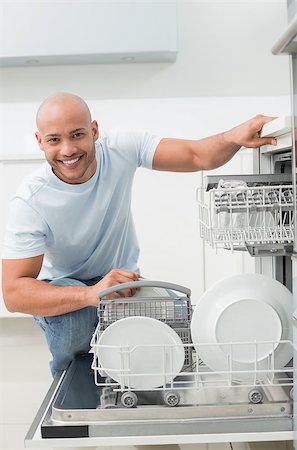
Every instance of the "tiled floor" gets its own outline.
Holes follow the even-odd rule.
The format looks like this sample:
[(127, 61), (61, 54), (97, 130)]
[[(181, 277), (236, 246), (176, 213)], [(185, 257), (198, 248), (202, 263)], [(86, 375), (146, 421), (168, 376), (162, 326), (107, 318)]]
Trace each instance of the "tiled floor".
[[(50, 355), (43, 334), (31, 318), (0, 319), (0, 449), (19, 449), (24, 448), (23, 441), (30, 425), (52, 381), (48, 365)], [(118, 450), (229, 450), (233, 448), (233, 450), (292, 450), (292, 442), (266, 443), (233, 443), (231, 448), (230, 443), (218, 444), (146, 446), (125, 446), (117, 447)], [(116, 447), (96, 447), (100, 450), (116, 450)]]

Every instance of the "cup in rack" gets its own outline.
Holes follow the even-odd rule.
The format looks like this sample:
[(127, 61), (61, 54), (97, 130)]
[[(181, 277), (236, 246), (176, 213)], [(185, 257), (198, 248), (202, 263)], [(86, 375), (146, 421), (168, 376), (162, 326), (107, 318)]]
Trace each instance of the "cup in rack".
[(217, 223), (219, 228), (224, 229), (238, 229), (243, 228), (247, 225), (246, 220), (246, 211), (242, 211), (241, 207), (245, 207), (247, 204), (247, 183), (241, 180), (225, 180), (221, 179), (218, 184), (216, 199), (216, 204), (219, 203), (221, 209), (218, 214)]

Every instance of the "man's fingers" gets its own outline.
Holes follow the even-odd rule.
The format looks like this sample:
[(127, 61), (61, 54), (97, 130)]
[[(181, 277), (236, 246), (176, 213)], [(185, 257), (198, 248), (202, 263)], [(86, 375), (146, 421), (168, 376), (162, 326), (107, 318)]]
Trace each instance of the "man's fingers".
[(273, 137), (269, 137), (265, 138), (261, 138), (261, 140), (262, 144), (260, 145), (277, 145), (277, 139)]
[[(106, 275), (101, 281), (96, 284), (97, 288), (99, 288), (99, 292), (113, 287), (117, 285), (121, 285), (124, 283), (131, 282), (139, 280), (140, 274), (135, 272), (132, 272), (120, 269), (114, 269)], [(119, 286), (118, 290), (113, 293), (108, 295), (103, 298), (108, 299), (130, 297), (134, 295), (136, 291), (136, 288), (122, 289)]]
[(265, 145), (277, 145), (277, 139), (273, 137), (265, 137), (261, 138), (255, 138), (253, 142), (252, 143), (254, 147), (259, 147)]
[(108, 295), (107, 295), (102, 298), (104, 300), (108, 300), (116, 298), (121, 298), (121, 296), (116, 292), (113, 293)]
[(115, 269), (117, 270), (112, 270), (108, 275), (114, 276), (116, 277), (120, 276), (128, 278), (127, 279), (136, 281), (139, 279), (140, 275), (139, 273), (133, 272), (128, 271), (120, 269)]
[(258, 119), (259, 124), (261, 127), (261, 129), (263, 125), (270, 122), (271, 121), (277, 119), (277, 116), (273, 117), (274, 116), (267, 116), (260, 115), (256, 116)]
[(138, 281), (140, 276), (138, 273), (136, 273), (125, 271), (119, 270), (115, 270), (110, 272), (107, 276), (108, 279), (111, 284), (112, 285), (125, 283), (133, 281)]

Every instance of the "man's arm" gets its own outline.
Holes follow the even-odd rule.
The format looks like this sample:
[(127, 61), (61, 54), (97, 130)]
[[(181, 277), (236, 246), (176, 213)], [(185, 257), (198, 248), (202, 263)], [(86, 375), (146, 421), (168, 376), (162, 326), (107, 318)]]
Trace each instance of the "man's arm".
[[(136, 273), (123, 270), (113, 270), (103, 278), (100, 282), (93, 286), (55, 286), (36, 279), (40, 271), (43, 259), (43, 255), (34, 257), (16, 260), (2, 260), (2, 285), (4, 301), (9, 312), (19, 312), (33, 315), (48, 316), (59, 315), (80, 309), (84, 307), (98, 305), (98, 292), (118, 284), (130, 281), (136, 281), (140, 277)], [(117, 294), (112, 294), (112, 297), (129, 296), (134, 294), (135, 290), (124, 290)]]
[(226, 132), (199, 140), (191, 140), (164, 138), (160, 142), (156, 150), (153, 161), (153, 169), (166, 171), (187, 172), (214, 169), (228, 162), (242, 146), (250, 148), (256, 148), (268, 144), (276, 144), (275, 138), (271, 137), (260, 138), (259, 133), (265, 123), (267, 123), (275, 118), (258, 115), (257, 116), (242, 124)]

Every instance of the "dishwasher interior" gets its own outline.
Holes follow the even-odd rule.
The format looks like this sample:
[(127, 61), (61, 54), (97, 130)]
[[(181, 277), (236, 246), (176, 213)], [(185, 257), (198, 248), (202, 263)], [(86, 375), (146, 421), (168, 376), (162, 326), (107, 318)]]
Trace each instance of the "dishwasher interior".
[[(41, 431), (44, 438), (130, 436), (157, 435), (161, 436), (237, 432), (273, 432), (277, 426), (278, 431), (290, 431), (292, 426), (292, 382), (293, 370), (290, 365), (284, 368), (277, 366), (275, 357), (276, 342), (255, 342), (225, 343), (230, 353), (235, 352), (237, 347), (250, 347), (255, 358), (247, 368), (237, 368), (231, 357), (222, 371), (211, 370), (203, 362), (198, 351), (211, 351), (214, 344), (200, 344), (199, 349), (191, 342), (190, 327), (192, 309), (188, 290), (180, 286), (170, 285), (188, 294), (171, 298), (165, 297), (129, 300), (112, 300), (102, 301), (98, 313), (101, 319), (92, 340), (93, 353), (78, 356), (72, 363), (66, 372), (42, 423)], [(136, 345), (132, 348), (124, 345), (113, 346), (107, 344), (108, 351), (114, 351), (120, 355), (114, 379), (110, 377), (111, 369), (103, 366), (98, 353), (103, 350), (99, 338), (107, 328), (116, 321), (127, 317), (131, 318), (135, 312), (144, 317), (157, 318), (171, 326), (180, 337), (184, 351), (184, 361), (182, 369), (177, 376), (172, 376), (172, 353), (175, 349), (175, 345), (161, 346), (163, 373), (145, 373), (133, 370), (130, 361), (133, 357), (133, 352), (139, 351), (148, 358), (148, 350), (156, 345)], [(142, 379), (148, 377), (161, 376), (164, 380), (163, 385), (155, 387), (156, 383), (151, 387), (143, 386)], [(263, 364), (258, 362), (257, 355), (263, 346), (271, 346), (270, 356)], [(283, 352), (292, 353), (290, 340), (276, 343), (281, 346)], [(168, 288), (168, 283), (158, 283), (164, 286)]]

